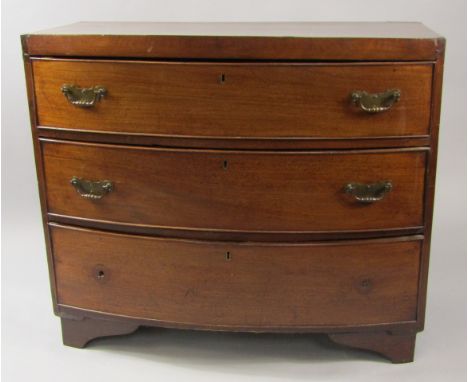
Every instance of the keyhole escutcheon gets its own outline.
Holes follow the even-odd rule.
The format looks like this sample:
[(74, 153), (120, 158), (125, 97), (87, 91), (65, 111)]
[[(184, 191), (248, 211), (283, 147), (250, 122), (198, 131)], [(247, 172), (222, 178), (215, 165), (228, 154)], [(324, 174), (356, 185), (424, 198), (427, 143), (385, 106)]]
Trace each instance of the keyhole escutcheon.
[(226, 80), (226, 77), (224, 73), (223, 73), (219, 76), (219, 80), (220, 84), (224, 84)]

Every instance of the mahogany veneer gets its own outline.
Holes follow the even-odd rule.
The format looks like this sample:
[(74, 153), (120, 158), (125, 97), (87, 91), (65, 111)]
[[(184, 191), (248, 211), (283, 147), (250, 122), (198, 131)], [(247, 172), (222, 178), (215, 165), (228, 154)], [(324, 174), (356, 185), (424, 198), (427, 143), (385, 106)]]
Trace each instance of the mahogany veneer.
[[(345, 64), (301, 63), (216, 63), (96, 61), (45, 59), (33, 59), (38, 120), (39, 125), (92, 131), (197, 137), (287, 138), (322, 137), (344, 138), (353, 137), (423, 136), (429, 134), (429, 129), (432, 65), (428, 63), (415, 64), (395, 63), (349, 63)], [(393, 113), (365, 115), (349, 101), (351, 89), (375, 92), (398, 87), (403, 95)], [(91, 110), (87, 108), (71, 108), (66, 98), (57, 89), (71, 80), (84, 86), (96, 84), (112, 84), (112, 89), (106, 98), (108, 102), (99, 103)]]
[[(398, 229), (423, 227), (423, 195), (427, 150), (423, 148), (384, 150), (287, 152), (206, 150), (186, 150), (132, 147), (57, 141), (41, 141), (42, 147), (49, 214), (177, 229), (188, 227), (194, 230), (260, 232), (326, 232)], [(376, 205), (356, 203), (353, 197), (342, 191), (349, 181), (368, 182), (389, 179), (394, 185), (391, 193)], [(87, 199), (77, 197), (76, 191), (69, 184), (71, 174), (97, 179), (112, 179), (115, 190), (98, 202), (92, 203)]]
[(51, 230), (57, 279), (58, 305), (85, 307), (91, 310), (197, 327), (244, 328), (251, 330), (276, 329), (289, 326), (303, 327), (327, 324), (331, 326), (378, 324), (384, 321), (410, 321), (415, 320), (421, 240), (418, 236), (408, 238), (349, 242), (321, 242), (301, 244), (261, 243), (239, 243), (186, 241), (90, 231), (53, 224)]
[(445, 40), (418, 23), (81, 23), (22, 37), (31, 120), (55, 314), (61, 317), (64, 344), (81, 348), (96, 337), (131, 333), (141, 325), (210, 330), (326, 333), (337, 343), (378, 352), (397, 363), (413, 361), (416, 332), (423, 330), (433, 207), (444, 49)]

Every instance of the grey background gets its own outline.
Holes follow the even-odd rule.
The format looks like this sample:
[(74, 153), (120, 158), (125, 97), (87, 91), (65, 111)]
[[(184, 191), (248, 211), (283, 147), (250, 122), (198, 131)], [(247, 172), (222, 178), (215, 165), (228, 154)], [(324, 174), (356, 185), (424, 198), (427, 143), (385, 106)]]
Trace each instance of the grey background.
[[(390, 1), (360, 0), (219, 1), (143, 0), (2, 0), (2, 205), (3, 209), (2, 242), (2, 376), (4, 381), (41, 381), (62, 379), (68, 381), (145, 381), (154, 380), (175, 381), (302, 380), (325, 381), (466, 381), (466, 4), (465, 0), (394, 0)], [(393, 365), (372, 354), (333, 346), (320, 336), (222, 334), (151, 329), (129, 337), (99, 340), (86, 351), (61, 346), (59, 321), (52, 313), (31, 139), (19, 34), (79, 21), (421, 21), (447, 38), (447, 48), (441, 126), (435, 215), (427, 309), (426, 330), (418, 335), (415, 364)]]

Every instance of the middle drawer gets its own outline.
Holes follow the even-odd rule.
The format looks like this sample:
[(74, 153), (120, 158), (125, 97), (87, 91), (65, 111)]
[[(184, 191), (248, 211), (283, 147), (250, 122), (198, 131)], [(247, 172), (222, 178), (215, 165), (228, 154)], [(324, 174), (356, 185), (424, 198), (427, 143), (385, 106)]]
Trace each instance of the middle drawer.
[(423, 223), (423, 201), (426, 149), (409, 149), (342, 151), (277, 152), (166, 149), (42, 140), (46, 182), (48, 212), (52, 214), (118, 223), (146, 225), (156, 227), (210, 231), (281, 232), (329, 232), (379, 230), (420, 227)]

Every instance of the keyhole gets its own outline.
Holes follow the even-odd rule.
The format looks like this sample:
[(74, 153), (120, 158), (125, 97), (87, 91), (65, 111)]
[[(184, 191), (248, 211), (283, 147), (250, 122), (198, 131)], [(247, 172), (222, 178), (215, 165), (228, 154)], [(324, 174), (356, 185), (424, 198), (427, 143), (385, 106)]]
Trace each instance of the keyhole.
[(371, 283), (370, 279), (363, 279), (361, 282), (361, 286), (364, 288), (368, 288), (371, 284)]
[(365, 278), (359, 281), (358, 290), (362, 293), (367, 294), (365, 293), (370, 293), (373, 288), (372, 281), (370, 278)]
[(93, 269), (93, 277), (96, 281), (100, 283), (104, 283), (108, 281), (109, 279), (110, 273), (108, 269), (103, 265), (101, 264), (97, 264)]
[(225, 160), (223, 162), (223, 169), (227, 169), (228, 167), (228, 162), (229, 161)]
[(228, 251), (227, 253), (226, 251), (225, 258), (228, 262), (229, 261), (232, 259), (231, 253)]
[(224, 73), (222, 73), (219, 78), (220, 83), (223, 84), (225, 83), (226, 79), (226, 77)]

